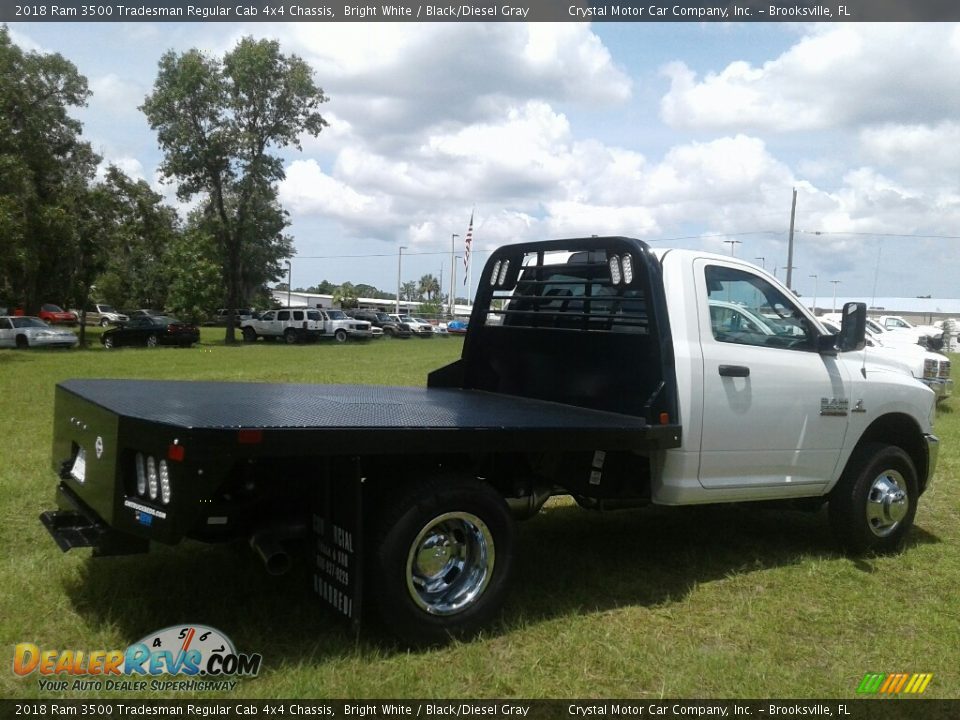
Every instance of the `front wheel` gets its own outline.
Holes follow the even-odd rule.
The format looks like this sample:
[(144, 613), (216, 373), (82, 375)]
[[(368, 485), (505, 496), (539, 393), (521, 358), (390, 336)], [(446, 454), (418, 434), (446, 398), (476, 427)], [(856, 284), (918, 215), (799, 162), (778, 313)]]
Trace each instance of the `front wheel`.
[(369, 568), (373, 601), (385, 626), (410, 645), (430, 645), (473, 634), (492, 620), (503, 604), (514, 555), (515, 527), (505, 502), (493, 488), (472, 478), (450, 477), (412, 484), (399, 498), (391, 498), (381, 522), (382, 529), (375, 540)]
[(343, 343), (347, 341), (348, 335), (345, 329), (338, 329), (334, 334), (334, 338), (337, 343)]
[(841, 479), (830, 495), (829, 514), (834, 533), (844, 548), (852, 554), (864, 554), (871, 551), (885, 553), (899, 549), (914, 520), (918, 496), (918, 486), (916, 469), (909, 455), (899, 447), (880, 443), (869, 443), (854, 451)]
[(99, 322), (100, 327), (102, 328), (106, 328), (109, 324), (109, 320), (106, 318), (101, 318)]
[(153, 334), (148, 336), (146, 342), (146, 346), (149, 348), (153, 348), (157, 347), (159, 343), (159, 339), (157, 335)]
[(243, 328), (242, 333), (243, 338), (244, 342), (249, 343), (255, 342), (257, 339), (257, 334), (254, 328), (248, 326)]
[(29, 342), (28, 338), (24, 335), (18, 335), (15, 341), (15, 345), (17, 349), (27, 349), (29, 346)]
[(115, 346), (115, 342), (113, 337), (109, 335), (105, 335), (102, 339), (102, 343), (105, 349), (113, 349)]

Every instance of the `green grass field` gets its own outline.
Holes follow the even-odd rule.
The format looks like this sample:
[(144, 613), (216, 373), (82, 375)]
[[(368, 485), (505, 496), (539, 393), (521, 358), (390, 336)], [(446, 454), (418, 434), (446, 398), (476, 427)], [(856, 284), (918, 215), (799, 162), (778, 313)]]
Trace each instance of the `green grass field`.
[(457, 358), (463, 341), (456, 338), (285, 347), (278, 344), (223, 346), (221, 329), (204, 329), (202, 346), (191, 349), (124, 350), (0, 351), (0, 459), (0, 632), (5, 659), (0, 660), (0, 697), (130, 697), (130, 692), (60, 693), (40, 690), (36, 674), (20, 679), (11, 671), (14, 643), (31, 642), (48, 649), (114, 650), (168, 625), (194, 621), (224, 630), (240, 651), (263, 653), (261, 676), (243, 681), (233, 696), (250, 698), (499, 697), (536, 698), (851, 697), (866, 672), (933, 672), (925, 697), (960, 697), (960, 416), (952, 399), (940, 408), (936, 430), (943, 442), (937, 477), (921, 502), (907, 550), (895, 557), (849, 559), (835, 551), (824, 515), (737, 507), (678, 509), (656, 508), (599, 515), (557, 500), (521, 528), (516, 581), (500, 622), (480, 639), (412, 653), (371, 632), (357, 637), (321, 608), (311, 593), (309, 569), (302, 566), (280, 578), (269, 577), (249, 551), (189, 543), (139, 556), (91, 560), (86, 549), (62, 555), (36, 518), (52, 505), (56, 481), (49, 464), (54, 383), (73, 376), (423, 385), (427, 371)]

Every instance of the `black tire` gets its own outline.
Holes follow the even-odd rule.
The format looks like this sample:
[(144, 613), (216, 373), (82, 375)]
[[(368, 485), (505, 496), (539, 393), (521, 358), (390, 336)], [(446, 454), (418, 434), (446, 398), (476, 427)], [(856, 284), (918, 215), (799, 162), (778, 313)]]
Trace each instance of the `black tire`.
[(109, 324), (109, 320), (106, 318), (101, 318), (99, 322), (100, 327), (103, 328), (107, 327)]
[(855, 450), (844, 472), (830, 496), (829, 515), (834, 534), (844, 549), (851, 554), (860, 555), (871, 552), (886, 553), (898, 551), (913, 524), (918, 498), (917, 472), (909, 455), (899, 447), (870, 441)]
[(243, 337), (243, 341), (247, 343), (254, 343), (257, 339), (257, 334), (254, 328), (248, 326), (243, 328), (242, 333)]
[(115, 342), (113, 337), (109, 335), (101, 337), (101, 342), (105, 349), (113, 349), (115, 346)]
[(386, 327), (388, 328), (384, 328), (384, 335), (388, 337), (392, 338), (396, 337), (396, 333), (397, 334), (395, 329), (391, 327)]
[(146, 342), (146, 347), (151, 348), (156, 348), (159, 344), (159, 339), (156, 334), (152, 334), (147, 337)]
[(298, 341), (297, 333), (292, 329), (286, 329), (283, 336), (286, 344), (291, 345), (296, 344)]
[(334, 334), (334, 340), (338, 343), (343, 343), (347, 341), (348, 337), (347, 331), (341, 328), (336, 330)]
[(24, 335), (18, 335), (15, 341), (15, 345), (17, 349), (25, 349), (29, 348), (29, 342), (28, 338)]
[(409, 645), (418, 646), (442, 644), (454, 638), (472, 635), (489, 623), (500, 610), (505, 598), (514, 557), (515, 524), (503, 499), (493, 488), (472, 478), (446, 477), (410, 484), (399, 495), (387, 497), (370, 553), (368, 587), (371, 591), (370, 598), (387, 630)]

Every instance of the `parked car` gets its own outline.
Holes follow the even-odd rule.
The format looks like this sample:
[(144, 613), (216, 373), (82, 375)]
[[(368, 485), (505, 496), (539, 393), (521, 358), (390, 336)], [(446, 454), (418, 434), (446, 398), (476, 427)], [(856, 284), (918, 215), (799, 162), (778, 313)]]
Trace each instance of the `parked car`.
[(104, 327), (125, 323), (129, 320), (128, 316), (118, 311), (109, 304), (101, 303), (93, 303), (86, 308), (85, 316), (86, 322)]
[(389, 316), (398, 322), (407, 325), (413, 334), (415, 336), (423, 338), (433, 337), (434, 333), (433, 326), (425, 320), (418, 319), (411, 316), (392, 314)]
[(1, 316), (0, 321), (0, 347), (5, 347), (23, 349), (30, 347), (75, 347), (78, 343), (78, 337), (71, 331), (59, 328), (53, 328), (38, 317), (28, 316)]
[(369, 322), (373, 328), (378, 328), (382, 329), (383, 334), (389, 337), (408, 338), (412, 336), (412, 332), (408, 325), (399, 322), (385, 312), (381, 312), (360, 310), (357, 310), (346, 313), (355, 319)]
[(101, 335), (101, 344), (108, 349), (123, 346), (138, 346), (155, 347), (159, 345), (177, 345), (185, 348), (199, 341), (199, 329), (195, 326), (168, 315), (143, 315), (133, 317), (124, 325), (109, 329)]
[(457, 334), (462, 335), (466, 334), (468, 327), (468, 321), (460, 320), (454, 320), (447, 323), (447, 332), (450, 334)]
[(77, 315), (58, 306), (53, 304), (46, 303), (41, 305), (39, 313), (39, 319), (51, 324), (60, 324), (75, 325), (79, 322)]

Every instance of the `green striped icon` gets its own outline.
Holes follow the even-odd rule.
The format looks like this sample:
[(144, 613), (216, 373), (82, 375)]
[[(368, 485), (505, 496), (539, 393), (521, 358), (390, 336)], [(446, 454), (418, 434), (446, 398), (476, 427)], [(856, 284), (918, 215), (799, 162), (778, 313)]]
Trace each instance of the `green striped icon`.
[(856, 690), (857, 694), (884, 694), (888, 695), (901, 694), (923, 694), (933, 677), (932, 673), (867, 673), (864, 677)]

